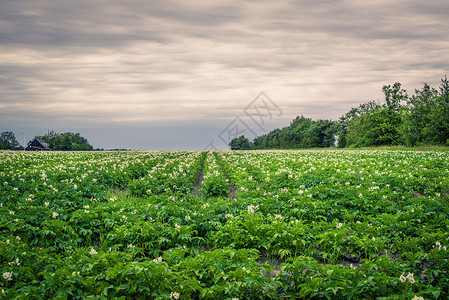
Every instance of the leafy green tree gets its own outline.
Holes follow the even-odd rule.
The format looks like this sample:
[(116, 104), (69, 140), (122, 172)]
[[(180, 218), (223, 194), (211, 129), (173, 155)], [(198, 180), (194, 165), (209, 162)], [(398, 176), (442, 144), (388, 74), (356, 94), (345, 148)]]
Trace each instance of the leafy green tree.
[(426, 145), (430, 145), (434, 144), (439, 145), (449, 144), (449, 83), (446, 76), (441, 80), (441, 84), (438, 90), (425, 83), (421, 90), (415, 90), (415, 94), (407, 100), (407, 104), (403, 118), (403, 137), (406, 145), (413, 146), (422, 144)]
[(423, 144), (430, 143), (429, 139), (432, 134), (430, 131), (432, 122), (431, 118), (432, 108), (435, 104), (438, 91), (425, 83), (424, 86), (421, 90), (415, 90), (415, 94), (408, 99), (403, 121), (403, 138), (407, 146), (414, 146), (418, 144)]
[(251, 143), (247, 138), (242, 135), (242, 136), (233, 139), (229, 144), (231, 148), (231, 150), (250, 150), (253, 148)]
[(325, 128), (323, 128), (323, 135), (321, 145), (323, 147), (330, 147), (335, 146), (336, 142), (337, 134), (338, 130), (337, 123), (333, 121), (325, 120), (326, 124)]
[(391, 111), (395, 111), (396, 112), (400, 110), (402, 106), (401, 102), (407, 101), (408, 97), (406, 90), (402, 89), (401, 85), (398, 81), (392, 85), (394, 86), (388, 85), (384, 85), (382, 89), (384, 93), (385, 97), (386, 104), (386, 108)]
[(360, 147), (368, 146), (395, 145), (401, 144), (403, 135), (401, 130), (402, 126), (402, 117), (404, 110), (402, 103), (408, 100), (407, 92), (402, 88), (400, 83), (397, 82), (392, 85), (386, 85), (382, 87), (385, 97), (385, 104), (380, 105), (374, 101), (370, 101), (350, 110), (347, 114), (340, 118), (339, 123), (339, 146)]
[(314, 122), (310, 118), (306, 118), (303, 116), (299, 116), (294, 119), (289, 127), (289, 131), (291, 132), (292, 139), (292, 143), (289, 148), (307, 148), (312, 142), (311, 132), (307, 132)]
[(0, 134), (0, 140), (1, 146), (0, 144), (0, 149), (17, 150), (21, 149), (22, 148), (21, 146), (15, 137), (14, 133), (10, 131), (5, 131)]
[(46, 135), (40, 137), (46, 142), (47, 142), (50, 148), (54, 150), (61, 151), (90, 151), (94, 148), (89, 144), (87, 139), (83, 137), (78, 133), (67, 132), (65, 133), (59, 134), (53, 131), (49, 131)]
[(290, 126), (280, 129), (276, 129), (264, 135), (257, 137), (254, 141), (254, 145), (255, 149), (289, 149), (306, 148), (329, 147), (333, 146), (335, 141), (335, 136), (337, 132), (336, 122), (328, 120), (320, 120), (314, 121), (303, 116), (297, 116), (290, 124)]
[(432, 108), (431, 119), (433, 120), (431, 129), (434, 134), (432, 141), (435, 144), (444, 144), (449, 145), (449, 83), (446, 75), (445, 78), (441, 80), (441, 83), (439, 88), (439, 92), (436, 98), (436, 105)]
[(398, 128), (398, 123), (400, 119), (395, 113), (384, 107), (383, 108), (379, 108), (366, 113), (360, 116), (351, 123), (348, 129), (348, 133), (346, 137), (348, 146), (353, 147), (380, 146), (383, 145), (399, 145), (401, 137)]
[[(349, 112), (339, 118), (339, 120), (336, 126), (337, 127), (338, 141), (338, 147), (343, 148), (348, 146), (347, 138), (350, 125), (363, 115), (376, 110), (380, 109), (380, 105), (375, 101), (370, 101), (361, 104), (355, 108), (351, 108)], [(354, 130), (354, 128), (351, 129)]]

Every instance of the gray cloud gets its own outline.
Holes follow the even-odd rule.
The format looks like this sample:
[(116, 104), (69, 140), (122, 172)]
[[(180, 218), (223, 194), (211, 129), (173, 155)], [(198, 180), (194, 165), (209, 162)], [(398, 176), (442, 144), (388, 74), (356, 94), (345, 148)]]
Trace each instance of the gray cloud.
[[(400, 81), (410, 93), (424, 82), (436, 86), (449, 69), (449, 24), (448, 19), (449, 3), (445, 0), (425, 2), (415, 0), (381, 1), (308, 0), (296, 1), (199, 1), (181, 2), (172, 0), (132, 1), (81, 1), (57, 2), (46, 0), (0, 1), (0, 128), (32, 133), (32, 128), (51, 129), (77, 128), (86, 131), (100, 143), (95, 146), (112, 145), (118, 134), (130, 135), (125, 128), (137, 128), (136, 132), (150, 131), (160, 124), (159, 133), (181, 141), (189, 133), (181, 128), (190, 128), (193, 142), (214, 139), (210, 128), (221, 128), (243, 113), (243, 108), (262, 91), (267, 91), (285, 113), (271, 124), (286, 127), (291, 119), (300, 114), (308, 117), (336, 119), (350, 108), (364, 101), (382, 98), (381, 85)], [(150, 147), (148, 143), (123, 138), (124, 147)], [(161, 148), (168, 142), (153, 136)], [(99, 126), (115, 129), (98, 134)]]

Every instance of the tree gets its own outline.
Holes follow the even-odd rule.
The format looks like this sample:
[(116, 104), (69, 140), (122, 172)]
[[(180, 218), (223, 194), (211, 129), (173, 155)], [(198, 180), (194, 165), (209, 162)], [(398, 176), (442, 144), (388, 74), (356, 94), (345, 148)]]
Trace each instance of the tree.
[[(351, 108), (349, 112), (339, 118), (337, 125), (338, 131), (338, 147), (343, 148), (349, 146), (349, 145), (354, 146), (354, 142), (360, 138), (353, 135), (358, 135), (362, 133), (354, 130), (361, 125), (355, 123), (364, 123), (360, 120), (361, 116), (362, 116), (372, 112), (380, 109), (380, 105), (375, 101), (370, 101), (361, 104), (355, 108)], [(351, 131), (351, 135), (349, 137), (349, 143), (348, 140), (348, 136)]]
[(5, 131), (0, 134), (0, 140), (1, 146), (0, 144), (0, 149), (16, 150), (20, 150), (22, 148), (18, 141), (17, 141), (13, 132), (9, 131)]
[(424, 87), (420, 90), (415, 90), (415, 94), (407, 100), (407, 104), (403, 118), (403, 136), (405, 143), (409, 146), (413, 146), (421, 144), (428, 145), (436, 144), (439, 145), (449, 144), (449, 83), (446, 76), (441, 80), (441, 84), (438, 90), (429, 86), (428, 84), (424, 83)]
[(247, 138), (242, 135), (242, 136), (233, 139), (229, 144), (231, 148), (231, 150), (250, 150), (253, 148), (251, 143)]
[(48, 144), (51, 149), (59, 151), (90, 151), (94, 148), (89, 144), (87, 139), (83, 137), (78, 133), (67, 132), (65, 133), (59, 134), (53, 131), (49, 131), (46, 135), (37, 137), (44, 140)]
[(381, 146), (382, 145), (399, 145), (401, 138), (398, 128), (398, 122), (400, 122), (395, 113), (384, 107), (373, 110), (362, 115), (357, 118), (350, 124), (346, 138), (348, 146), (353, 147)]
[(401, 102), (405, 101), (409, 98), (408, 97), (406, 90), (402, 89), (400, 82), (396, 82), (392, 85), (394, 86), (388, 85), (384, 85), (382, 89), (383, 93), (384, 92), (387, 110), (388, 109), (392, 111), (398, 111), (401, 107)]
[(444, 144), (449, 145), (449, 83), (446, 75), (445, 78), (441, 80), (441, 83), (439, 89), (439, 93), (436, 99), (436, 105), (432, 109), (431, 117), (433, 121), (432, 125), (432, 131), (434, 134), (433, 142), (436, 144)]
[[(420, 90), (415, 90), (415, 94), (408, 99), (403, 120), (402, 133), (403, 131), (403, 138), (407, 146), (414, 146), (421, 143), (426, 144), (431, 143), (430, 138), (432, 134), (430, 131), (430, 126), (432, 122), (431, 118), (432, 108), (435, 104), (438, 93), (436, 89), (432, 88), (425, 83), (423, 88)], [(429, 137), (428, 133), (431, 134)]]
[(335, 135), (337, 132), (336, 122), (328, 120), (319, 120), (315, 121), (309, 118), (305, 118), (304, 116), (297, 116), (290, 124), (290, 126), (280, 129), (276, 129), (264, 135), (257, 137), (254, 141), (254, 149), (288, 149), (307, 148), (330, 147), (334, 145), (335, 139)]
[(380, 105), (374, 101), (370, 101), (350, 110), (347, 114), (341, 117), (339, 121), (339, 147), (346, 147), (344, 146), (357, 147), (375, 146), (386, 145), (399, 145), (403, 140), (403, 134), (401, 130), (402, 126), (402, 117), (404, 110), (403, 102), (408, 100), (407, 92), (402, 88), (400, 83), (397, 82), (392, 85), (384, 85), (382, 89), (385, 96), (385, 103)]

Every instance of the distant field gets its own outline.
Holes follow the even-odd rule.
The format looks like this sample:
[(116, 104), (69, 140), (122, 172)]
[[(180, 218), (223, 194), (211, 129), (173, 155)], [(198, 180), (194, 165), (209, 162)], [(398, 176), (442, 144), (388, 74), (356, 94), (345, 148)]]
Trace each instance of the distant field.
[(361, 148), (358, 150), (397, 150), (422, 151), (449, 151), (449, 146), (417, 146), (413, 147), (397, 146), (380, 146), (378, 147), (373, 147)]
[(122, 297), (129, 299), (278, 299), (282, 298), (309, 299), (448, 299), (449, 293), (449, 148), (420, 147), (416, 151), (395, 147), (370, 150), (237, 151), (202, 152), (198, 151), (52, 152), (0, 152), (0, 298), (41, 299), (110, 299)]

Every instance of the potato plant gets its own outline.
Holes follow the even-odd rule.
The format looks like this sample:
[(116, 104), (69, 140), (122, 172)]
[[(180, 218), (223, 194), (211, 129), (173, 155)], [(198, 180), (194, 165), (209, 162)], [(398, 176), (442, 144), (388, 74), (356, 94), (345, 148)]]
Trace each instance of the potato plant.
[(307, 151), (225, 151), (215, 152), (193, 151), (61, 152), (0, 152), (0, 298), (9, 299), (135, 299), (427, 299), (447, 299), (449, 295), (449, 152), (391, 151), (311, 150)]

